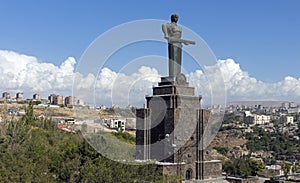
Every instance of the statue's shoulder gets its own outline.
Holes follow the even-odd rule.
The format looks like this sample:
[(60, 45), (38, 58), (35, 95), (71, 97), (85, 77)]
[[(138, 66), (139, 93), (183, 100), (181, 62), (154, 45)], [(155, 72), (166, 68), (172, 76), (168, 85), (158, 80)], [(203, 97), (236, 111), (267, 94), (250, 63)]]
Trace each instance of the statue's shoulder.
[(170, 23), (165, 23), (161, 25), (164, 27), (169, 28), (173, 25)]
[(182, 27), (178, 25), (179, 28), (182, 32)]

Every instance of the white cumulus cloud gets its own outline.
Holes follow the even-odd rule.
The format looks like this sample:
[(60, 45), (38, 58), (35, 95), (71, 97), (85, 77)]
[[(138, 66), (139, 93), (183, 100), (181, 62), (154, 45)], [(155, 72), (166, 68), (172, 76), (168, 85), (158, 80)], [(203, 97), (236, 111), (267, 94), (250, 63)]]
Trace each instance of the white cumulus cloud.
[(204, 96), (209, 97), (207, 96), (211, 94), (209, 92), (212, 86), (218, 87), (214, 80), (207, 81), (207, 77), (212, 73), (217, 73), (219, 70), (222, 74), (223, 80), (225, 85), (227, 98), (228, 101), (239, 100), (279, 100), (300, 101), (300, 78), (296, 78), (289, 76), (286, 77), (281, 81), (273, 83), (269, 83), (257, 80), (256, 78), (249, 76), (249, 74), (241, 69), (239, 64), (232, 59), (227, 59), (225, 60), (218, 60), (214, 66), (206, 67), (207, 74), (199, 71), (193, 72), (189, 74), (189, 79), (194, 82), (195, 82), (198, 89)]
[[(0, 92), (9, 91), (13, 96), (16, 92), (23, 91), (26, 97), (31, 97), (33, 93), (40, 93), (45, 98), (52, 93), (60, 94), (65, 96), (74, 94), (77, 99), (83, 99), (91, 103), (109, 105), (114, 104), (122, 106), (133, 104), (141, 106), (145, 101), (145, 94), (152, 95), (152, 86), (157, 84), (160, 80), (160, 74), (156, 68), (143, 66), (132, 73), (119, 73), (108, 68), (99, 68), (99, 74), (96, 76), (92, 74), (83, 75), (80, 73), (75, 73), (75, 69), (76, 61), (73, 57), (69, 57), (58, 66), (51, 63), (41, 62), (35, 57), (17, 53), (12, 51), (0, 50)], [(271, 83), (260, 81), (255, 78), (250, 76), (247, 72), (241, 69), (240, 65), (230, 58), (223, 60), (218, 60), (216, 64), (212, 66), (208, 66), (203, 70), (196, 70), (187, 74), (190, 85), (195, 87), (196, 95), (201, 94), (204, 100), (207, 104), (211, 103), (211, 96), (214, 95), (214, 102), (223, 102), (217, 99), (222, 93), (225, 86), (228, 101), (239, 100), (286, 100), (300, 102), (300, 78), (297, 78), (289, 76), (285, 77), (282, 81)]]
[(17, 92), (22, 91), (29, 96), (32, 96), (33, 93), (41, 93), (46, 95), (54, 92), (71, 93), (72, 83), (73, 82), (74, 66), (76, 63), (75, 59), (72, 57), (67, 58), (60, 66), (56, 66), (51, 63), (39, 62), (38, 59), (32, 56), (29, 56), (10, 51), (0, 50), (0, 91)]
[(153, 85), (157, 84), (160, 80), (160, 76), (157, 70), (153, 68), (142, 66), (135, 72), (131, 74), (118, 73), (114, 72), (107, 68), (103, 68), (100, 73), (96, 82), (96, 93), (100, 93), (96, 97), (97, 100), (109, 99), (112, 105), (125, 106), (130, 105), (128, 104), (140, 105), (144, 103), (146, 93), (147, 94), (151, 94), (151, 90)]

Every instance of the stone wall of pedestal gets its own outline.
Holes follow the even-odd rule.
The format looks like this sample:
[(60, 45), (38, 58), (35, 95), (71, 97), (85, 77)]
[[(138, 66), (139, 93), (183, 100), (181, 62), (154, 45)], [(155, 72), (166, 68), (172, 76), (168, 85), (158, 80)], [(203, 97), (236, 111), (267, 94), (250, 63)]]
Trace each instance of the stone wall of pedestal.
[(149, 138), (150, 140), (150, 134), (148, 128), (149, 123), (148, 120), (149, 113), (149, 109), (137, 109), (136, 112), (136, 159), (139, 160), (145, 160), (149, 159), (149, 155), (148, 144), (150, 144)]
[(222, 162), (218, 160), (214, 160), (210, 161), (199, 162), (189, 163), (185, 163), (177, 164), (179, 163), (170, 164), (164, 163), (166, 164), (162, 164), (158, 165), (163, 168), (163, 174), (173, 175), (177, 175), (181, 177), (182, 179), (186, 179), (187, 177), (187, 172), (189, 171), (191, 178), (190, 180), (199, 180), (197, 177), (197, 166), (201, 166), (200, 165), (202, 162), (204, 166), (203, 176), (203, 180), (220, 178), (222, 175)]
[[(137, 159), (146, 160), (150, 159), (162, 162), (164, 163), (158, 166), (162, 166), (164, 174), (170, 174), (180, 176), (181, 178), (200, 179), (221, 177), (222, 167), (220, 161), (205, 161), (204, 155), (201, 144), (199, 143), (202, 137), (203, 130), (207, 125), (210, 113), (206, 110), (202, 110), (200, 105), (201, 97), (194, 95), (194, 88), (188, 86), (188, 82), (184, 85), (178, 85), (173, 81), (162, 78), (162, 82), (157, 87), (153, 87), (153, 96), (146, 96), (147, 103), (146, 108), (137, 110), (137, 121), (136, 141), (137, 145), (136, 154)], [(155, 143), (155, 149), (153, 147)]]
[(202, 179), (210, 179), (217, 178), (222, 176), (222, 162), (219, 160), (213, 160), (209, 161), (206, 161), (196, 162), (196, 166), (201, 167), (203, 163), (203, 172), (200, 167), (199, 169), (199, 172), (200, 176), (203, 176)]
[(154, 87), (153, 90), (153, 95), (158, 95), (175, 94), (179, 94), (193, 96), (194, 94), (194, 88), (192, 87), (184, 86), (168, 85), (166, 86), (162, 86)]

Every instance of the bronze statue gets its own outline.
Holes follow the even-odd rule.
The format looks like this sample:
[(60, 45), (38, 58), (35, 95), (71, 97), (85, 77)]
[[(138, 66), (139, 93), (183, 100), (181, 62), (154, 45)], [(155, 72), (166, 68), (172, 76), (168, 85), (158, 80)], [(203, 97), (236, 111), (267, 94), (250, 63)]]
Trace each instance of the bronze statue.
[(162, 29), (164, 34), (165, 39), (167, 39), (168, 43), (168, 47), (169, 67), (169, 77), (178, 77), (181, 73), (182, 53), (182, 43), (186, 45), (192, 44), (196, 44), (195, 43), (194, 41), (185, 40), (181, 39), (182, 28), (181, 27), (177, 25), (177, 23), (179, 16), (176, 14), (172, 14), (171, 17), (171, 23), (167, 23), (162, 25)]

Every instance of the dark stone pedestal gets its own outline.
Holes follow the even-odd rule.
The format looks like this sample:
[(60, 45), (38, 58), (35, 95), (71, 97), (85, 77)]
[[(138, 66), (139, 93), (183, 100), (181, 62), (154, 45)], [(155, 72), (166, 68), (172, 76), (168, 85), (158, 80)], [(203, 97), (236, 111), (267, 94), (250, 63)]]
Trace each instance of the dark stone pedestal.
[(185, 79), (177, 80), (171, 77), (163, 77), (157, 87), (153, 87), (153, 96), (146, 96), (147, 103), (145, 108), (137, 110), (136, 130), (136, 141), (137, 145), (136, 152), (136, 158), (140, 160), (156, 160), (160, 162), (159, 166), (162, 166), (163, 174), (171, 174), (179, 176), (185, 179), (189, 179), (193, 180), (198, 179), (221, 177), (222, 166), (219, 161), (204, 161), (204, 156), (200, 141), (202, 137), (203, 131), (207, 124), (210, 112), (206, 110), (202, 110), (200, 104), (201, 100), (201, 96), (195, 96), (194, 92), (194, 88), (189, 86)]
[(161, 82), (157, 84), (160, 86), (165, 85), (175, 85), (188, 86), (189, 83), (186, 80), (186, 78), (184, 74), (181, 74), (176, 77), (170, 77), (172, 76), (165, 77), (161, 77)]

